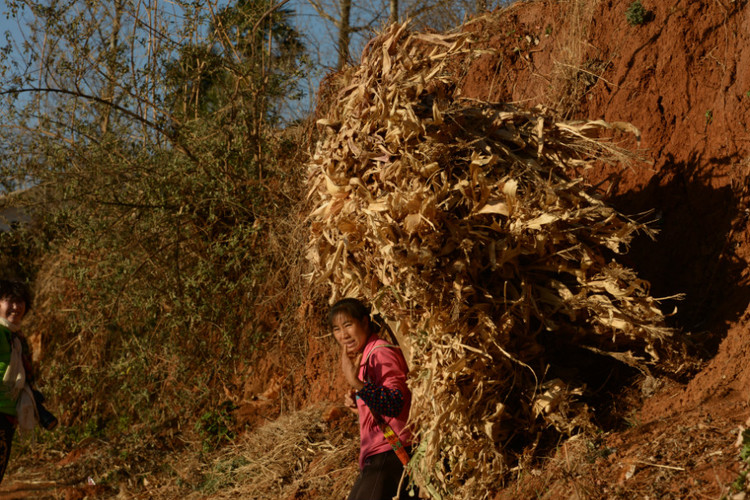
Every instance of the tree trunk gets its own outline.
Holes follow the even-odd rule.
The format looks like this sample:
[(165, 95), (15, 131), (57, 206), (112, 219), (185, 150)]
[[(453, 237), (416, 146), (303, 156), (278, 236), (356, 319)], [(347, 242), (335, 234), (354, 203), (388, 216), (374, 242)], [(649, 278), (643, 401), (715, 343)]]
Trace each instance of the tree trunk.
[(339, 25), (338, 48), (338, 54), (337, 69), (340, 70), (347, 63), (349, 56), (349, 48), (351, 29), (350, 21), (351, 13), (351, 0), (340, 0), (341, 14)]
[(106, 134), (109, 129), (109, 125), (112, 109), (111, 105), (115, 99), (115, 91), (118, 79), (117, 61), (118, 57), (119, 41), (119, 35), (121, 26), (123, 10), (123, 3), (117, 0), (114, 5), (114, 16), (112, 20), (111, 32), (109, 38), (106, 74), (107, 78), (106, 84), (101, 93), (101, 98), (110, 104), (101, 106), (100, 130), (102, 134)]
[(390, 9), (389, 22), (390, 24), (397, 23), (398, 21), (398, 0), (390, 0)]

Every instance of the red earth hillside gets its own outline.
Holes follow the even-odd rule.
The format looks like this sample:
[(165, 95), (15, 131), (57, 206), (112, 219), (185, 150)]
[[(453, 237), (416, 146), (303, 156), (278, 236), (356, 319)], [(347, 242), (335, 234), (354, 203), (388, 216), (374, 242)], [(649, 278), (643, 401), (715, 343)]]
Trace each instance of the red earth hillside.
[[(665, 309), (678, 308), (670, 319), (690, 358), (676, 375), (639, 376), (618, 393), (606, 392), (604, 410), (616, 417), (597, 420), (606, 423), (600, 436), (579, 436), (548, 447), (542, 460), (520, 460), (518, 475), (497, 494), (497, 499), (558, 498), (668, 498), (672, 499), (731, 498), (745, 486), (729, 489), (744, 469), (735, 441), (750, 416), (750, 266), (750, 130), (750, 2), (746, 0), (640, 0), (646, 12), (641, 24), (631, 26), (626, 13), (633, 0), (539, 0), (523, 2), (468, 22), (463, 29), (473, 34), (478, 54), (456, 69), (456, 88), (464, 98), (513, 103), (521, 107), (548, 106), (568, 119), (600, 119), (633, 123), (641, 137), (619, 136), (622, 146), (638, 150), (643, 159), (624, 167), (602, 167), (582, 172), (608, 202), (624, 213), (647, 218), (660, 232), (655, 242), (644, 237), (634, 242), (626, 262), (651, 284), (653, 297), (684, 295), (684, 300), (664, 300)], [(335, 413), (344, 386), (331, 336), (323, 329), (325, 300), (308, 289), (298, 295), (281, 289), (256, 312), (273, 338), (238, 375), (234, 386), (222, 391), (239, 406), (234, 415), (238, 429), (250, 434), (262, 424), (323, 401), (333, 409), (323, 415), (327, 428), (356, 435), (356, 424), (352, 416)], [(6, 481), (3, 498), (40, 498), (37, 488), (57, 488), (28, 480), (23, 496)], [(57, 468), (81, 454), (97, 456), (85, 446), (48, 466)], [(282, 270), (302, 289), (299, 268)], [(296, 310), (281, 296), (305, 297)], [(326, 498), (301, 491), (294, 499)], [(92, 492), (79, 488), (68, 498), (80, 498)], [(162, 479), (165, 491), (179, 478)], [(285, 315), (295, 316), (287, 325)]]
[[(518, 479), (499, 494), (498, 498), (719, 498), (739, 475), (740, 461), (734, 445), (739, 428), (750, 415), (747, 386), (750, 381), (750, 310), (748, 211), (750, 156), (750, 8), (747, 1), (713, 0), (679, 0), (670, 5), (645, 0), (642, 4), (648, 12), (643, 25), (630, 26), (625, 16), (631, 0), (613, 1), (580, 0), (523, 2), (468, 23), (464, 29), (473, 33), (481, 55), (457, 69), (457, 85), (463, 97), (514, 103), (528, 108), (541, 103), (559, 111), (564, 117), (630, 122), (640, 130), (640, 142), (623, 135), (623, 146), (639, 149), (644, 161), (634, 162), (621, 173), (605, 166), (584, 173), (610, 203), (627, 215), (647, 212), (660, 232), (657, 241), (637, 240), (628, 255), (630, 266), (651, 283), (656, 298), (685, 293), (684, 301), (665, 300), (665, 307), (678, 309), (670, 319), (695, 362), (682, 368), (678, 377), (646, 379), (621, 395), (608, 394), (614, 414), (627, 417), (611, 423), (601, 437), (571, 439), (540, 464), (523, 467)], [(287, 410), (300, 408), (322, 401), (336, 403), (344, 387), (331, 341), (322, 330), (324, 305), (307, 301), (298, 310), (299, 323), (307, 326), (305, 345), (280, 343), (263, 352), (244, 376), (243, 403), (236, 413), (238, 424), (249, 430)], [(269, 329), (276, 329), (275, 315), (269, 312)], [(330, 412), (325, 420), (342, 418)], [(353, 424), (347, 419), (336, 426)]]
[[(605, 1), (583, 0), (571, 2), (547, 1), (523, 2), (468, 23), (464, 29), (473, 33), (481, 54), (456, 70), (462, 97), (513, 103), (525, 107), (543, 104), (567, 117), (629, 122), (640, 130), (639, 142), (623, 135), (622, 145), (639, 151), (644, 161), (634, 162), (620, 173), (606, 166), (583, 173), (611, 204), (626, 214), (644, 214), (660, 232), (656, 240), (636, 240), (628, 256), (630, 266), (651, 283), (656, 298), (684, 294), (683, 301), (665, 300), (665, 307), (678, 309), (670, 319), (695, 362), (683, 367), (678, 377), (647, 379), (610, 403), (616, 414), (627, 415), (596, 440), (574, 439), (561, 446), (543, 469), (526, 470), (499, 498), (718, 498), (738, 476), (741, 464), (734, 444), (740, 427), (750, 415), (748, 385), (750, 381), (749, 282), (750, 238), (747, 234), (750, 158), (750, 8), (747, 1), (713, 0), (679, 0), (669, 5), (646, 0), (644, 24), (632, 26), (626, 19), (630, 0)], [(271, 417), (267, 408), (280, 408), (278, 393), (294, 408), (321, 401), (337, 401), (343, 385), (336, 369), (335, 353), (320, 329), (325, 320), (315, 315), (320, 305), (305, 303), (298, 312), (310, 329), (307, 345), (296, 348), (307, 359), (289, 374), (289, 346), (280, 346), (251, 373), (246, 390), (259, 395), (257, 404), (239, 409), (240, 423)], [(277, 391), (267, 383), (274, 373)]]
[[(747, 1), (713, 0), (679, 0), (670, 5), (646, 1), (644, 24), (632, 26), (626, 19), (630, 0), (606, 1), (584, 0), (570, 2), (548, 1), (523, 2), (468, 23), (464, 29), (473, 33), (481, 55), (457, 69), (457, 85), (462, 97), (513, 103), (524, 107), (545, 104), (568, 118), (630, 122), (641, 131), (639, 141), (623, 136), (621, 145), (638, 150), (643, 159), (618, 172), (606, 166), (583, 173), (608, 201), (625, 214), (644, 214), (660, 232), (656, 240), (636, 240), (628, 256), (630, 266), (651, 283), (656, 298), (684, 294), (683, 301), (665, 300), (665, 308), (678, 308), (670, 319), (695, 362), (684, 367), (677, 377), (644, 380), (612, 401), (613, 412), (628, 418), (611, 424), (599, 440), (574, 439), (561, 446), (543, 469), (531, 469), (500, 494), (499, 498), (718, 498), (738, 476), (740, 464), (735, 444), (739, 426), (750, 416), (747, 387), (750, 380), (750, 337), (745, 333), (748, 323), (750, 239), (747, 233), (750, 159), (750, 8)], [(267, 380), (272, 375), (293, 408), (321, 401), (336, 402), (343, 386), (336, 369), (335, 351), (320, 330), (325, 321), (315, 313), (319, 307), (307, 302), (298, 311), (309, 327), (304, 366), (296, 365), (290, 377), (284, 347), (259, 365), (246, 389), (260, 395), (256, 406), (239, 409), (240, 421), (253, 422), (270, 407), (281, 408)]]
[[(615, 181), (606, 167), (584, 173), (613, 205), (628, 215), (648, 211), (660, 233), (656, 240), (636, 241), (630, 253), (631, 264), (651, 285), (656, 298), (685, 293), (681, 302), (667, 301), (679, 309), (671, 320), (685, 340), (687, 349), (701, 360), (699, 373), (686, 369), (682, 380), (659, 380), (655, 385), (662, 388), (644, 402), (632, 421), (635, 427), (599, 443), (565, 447), (541, 476), (512, 487), (508, 498), (542, 489), (593, 498), (637, 495), (676, 498), (717, 498), (737, 476), (740, 464), (734, 444), (738, 428), (749, 416), (750, 359), (748, 262), (750, 255), (748, 228), (748, 175), (750, 168), (750, 9), (748, 2), (683, 0), (669, 3), (644, 1), (645, 24), (632, 26), (625, 15), (631, 1), (569, 2), (542, 1), (517, 4), (506, 11), (479, 20), (469, 25), (483, 47), (493, 49), (467, 66), (460, 85), (464, 97), (514, 102), (521, 106), (550, 105), (568, 117), (630, 122), (641, 131), (640, 143), (624, 143), (640, 149), (645, 161), (634, 163)], [(592, 462), (582, 470), (570, 467), (570, 448), (576, 448)]]

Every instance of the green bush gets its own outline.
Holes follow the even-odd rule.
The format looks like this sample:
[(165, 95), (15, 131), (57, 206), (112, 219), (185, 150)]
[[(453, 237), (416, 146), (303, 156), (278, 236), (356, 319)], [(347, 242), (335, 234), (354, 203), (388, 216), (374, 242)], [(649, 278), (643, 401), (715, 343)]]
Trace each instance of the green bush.
[(644, 25), (647, 20), (648, 15), (648, 11), (645, 9), (640, 0), (634, 0), (629, 6), (626, 11), (626, 19), (629, 25), (634, 26)]
[(230, 402), (224, 402), (215, 409), (204, 412), (195, 424), (195, 430), (202, 436), (202, 446), (204, 451), (209, 452), (219, 447), (226, 442), (232, 441), (235, 437), (235, 434), (232, 430), (235, 424), (232, 412), (237, 407)]
[[(43, 0), (29, 2), (40, 26), (30, 31), (59, 49), (54, 56), (35, 52), (36, 43), (27, 44), (28, 67), (41, 67), (57, 83), (49, 90), (44, 84), (22, 100), (11, 97), (19, 82), (0, 70), (0, 107), (7, 125), (0, 130), (0, 193), (32, 185), (13, 201), (34, 209), (34, 223), (0, 236), (4, 250), (0, 264), (5, 273), (35, 283), (36, 305), (27, 330), (43, 337), (44, 357), (38, 371), (52, 407), (73, 441), (87, 437), (119, 439), (124, 426), (132, 429), (133, 443), (140, 445), (174, 422), (194, 423), (206, 408), (217, 408), (227, 396), (215, 387), (237, 390), (238, 365), (246, 361), (275, 326), (278, 311), (293, 310), (294, 295), (285, 284), (295, 276), (278, 270), (297, 256), (290, 237), (299, 219), (296, 204), (304, 187), (304, 139), (298, 130), (293, 149), (285, 141), (295, 129), (283, 129), (281, 110), (299, 94), (298, 81), (307, 63), (301, 35), (293, 29), (291, 11), (272, 8), (267, 0), (229, 2), (215, 14), (202, 5), (173, 18), (168, 9), (154, 14), (182, 41), (178, 44), (154, 43), (152, 27), (141, 24), (139, 12), (110, 8), (108, 2), (91, 1), (86, 10), (64, 7), (50, 11)], [(199, 429), (209, 444), (229, 440), (231, 419), (216, 410), (200, 420)], [(158, 52), (147, 60), (131, 60), (131, 54), (143, 54), (143, 44)], [(119, 26), (132, 26), (136, 33), (126, 36)], [(1, 70), (8, 56), (0, 50)], [(110, 21), (110, 9), (122, 17)]]

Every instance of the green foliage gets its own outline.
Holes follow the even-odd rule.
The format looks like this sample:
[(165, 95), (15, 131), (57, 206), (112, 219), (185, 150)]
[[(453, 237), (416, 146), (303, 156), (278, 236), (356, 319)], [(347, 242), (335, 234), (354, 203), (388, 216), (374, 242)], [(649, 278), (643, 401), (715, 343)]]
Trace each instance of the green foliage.
[(744, 429), (741, 434), (742, 438), (742, 443), (740, 451), (740, 457), (743, 462), (750, 464), (750, 429)]
[(233, 440), (235, 436), (234, 432), (231, 430), (234, 426), (234, 419), (231, 412), (236, 408), (232, 403), (226, 402), (216, 408), (203, 413), (195, 425), (195, 430), (201, 435), (203, 443), (203, 450), (207, 452), (214, 450), (226, 442)]
[[(255, 120), (266, 119), (274, 123), (278, 121), (281, 103), (301, 97), (296, 80), (302, 76), (307, 59), (300, 34), (291, 28), (291, 11), (286, 9), (271, 9), (272, 4), (265, 0), (240, 0), (219, 10), (210, 26), (209, 36), (197, 43), (182, 44), (178, 57), (166, 63), (167, 88), (171, 88), (165, 99), (178, 117), (195, 118), (210, 112), (220, 111), (227, 103), (239, 98), (245, 100), (248, 105), (244, 112), (250, 112), (251, 120), (233, 115), (232, 120), (243, 119), (248, 131), (252, 131)], [(256, 26), (264, 13), (262, 28)], [(236, 82), (242, 82), (243, 86), (236, 87)]]
[[(741, 434), (742, 442), (740, 448), (740, 458), (743, 463), (743, 468), (733, 482), (729, 486), (731, 492), (743, 492), (746, 490), (748, 473), (747, 466), (750, 465), (750, 429), (744, 429)], [(725, 496), (721, 498), (726, 498)]]
[(212, 469), (206, 475), (200, 487), (200, 491), (206, 494), (211, 494), (222, 490), (233, 484), (236, 479), (236, 470), (249, 464), (248, 459), (241, 455), (233, 455), (228, 460), (222, 461), (217, 461)]
[[(745, 491), (748, 471), (741, 471), (736, 479), (731, 483), (730, 487), (731, 491), (736, 492), (741, 492)], [(721, 498), (726, 498), (725, 496)]]
[(640, 0), (634, 0), (628, 7), (625, 13), (628, 24), (632, 26), (636, 26), (643, 25), (647, 21), (648, 15), (648, 11), (645, 9)]
[(33, 237), (34, 232), (29, 230), (27, 226), (21, 226), (9, 231), (0, 232), (0, 246), (3, 250), (0, 253), (0, 267), (3, 271), (4, 276), (25, 281), (35, 274), (36, 269), (35, 258), (39, 256), (39, 247), (37, 239)]
[[(0, 172), (15, 172), (3, 185), (4, 190), (32, 187), (14, 202), (34, 208), (34, 224), (0, 236), (5, 261), (25, 279), (35, 279), (40, 303), (34, 329), (44, 334), (46, 355), (41, 367), (51, 400), (62, 404), (68, 444), (87, 437), (117, 436), (128, 426), (149, 433), (174, 419), (183, 419), (220, 404), (224, 394), (214, 389), (237, 374), (235, 364), (248, 358), (266, 335), (255, 305), (266, 297), (279, 247), (274, 247), (271, 236), (281, 232), (294, 213), (293, 199), (305, 180), (301, 164), (281, 139), (281, 108), (298, 94), (297, 81), (305, 66), (305, 50), (284, 9), (270, 12), (267, 0), (244, 0), (224, 5), (214, 17), (205, 5), (178, 1), (179, 16), (155, 9), (147, 22), (136, 5), (108, 0), (62, 4), (44, 1), (24, 3), (34, 17), (23, 73), (0, 54), (0, 92), (5, 125), (0, 134), (8, 154), (0, 154)], [(199, 430), (213, 446), (231, 438), (231, 420), (226, 412), (211, 413), (200, 421)], [(22, 9), (20, 2), (8, 0), (9, 8)]]

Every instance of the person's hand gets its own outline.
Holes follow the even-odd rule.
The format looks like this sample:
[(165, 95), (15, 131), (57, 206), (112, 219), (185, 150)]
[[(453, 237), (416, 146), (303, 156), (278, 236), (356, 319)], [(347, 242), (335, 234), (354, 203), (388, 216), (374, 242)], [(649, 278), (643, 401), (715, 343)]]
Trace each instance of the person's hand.
[(358, 377), (359, 366), (362, 355), (362, 353), (358, 353), (353, 357), (350, 358), (345, 347), (342, 346), (341, 355), (341, 366), (345, 379), (354, 390), (359, 390), (363, 388), (364, 384)]
[(358, 410), (356, 402), (356, 390), (349, 390), (344, 396), (344, 405), (355, 413), (358, 413)]

